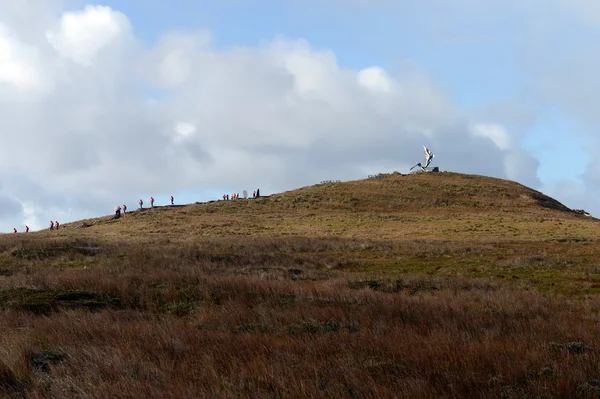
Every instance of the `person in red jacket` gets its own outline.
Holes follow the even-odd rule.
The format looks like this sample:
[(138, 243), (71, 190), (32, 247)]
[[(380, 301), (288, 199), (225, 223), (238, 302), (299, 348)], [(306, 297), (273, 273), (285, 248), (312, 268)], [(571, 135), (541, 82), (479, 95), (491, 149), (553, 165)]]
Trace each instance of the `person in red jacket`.
[(154, 198), (152, 197), (150, 197), (150, 200), (151, 208), (153, 208), (154, 202)]
[(57, 221), (55, 221), (55, 225), (57, 230), (59, 229), (59, 222)]
[(29, 232), (29, 228), (30, 227), (26, 226), (25, 231), (26, 233)]
[(17, 229), (15, 228), (13, 228), (13, 233), (17, 233)]

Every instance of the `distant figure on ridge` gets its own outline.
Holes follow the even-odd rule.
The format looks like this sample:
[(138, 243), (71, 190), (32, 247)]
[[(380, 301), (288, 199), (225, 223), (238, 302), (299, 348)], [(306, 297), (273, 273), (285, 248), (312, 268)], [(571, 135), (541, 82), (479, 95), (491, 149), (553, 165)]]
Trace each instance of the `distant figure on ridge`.
[(154, 206), (154, 198), (152, 197), (150, 197), (150, 200), (151, 208), (155, 207)]
[(25, 226), (25, 232), (28, 233), (29, 231), (29, 227), (27, 226)]
[(140, 210), (143, 209), (143, 201), (141, 198), (139, 201), (139, 206), (140, 208), (139, 207)]
[(60, 229), (59, 228), (59, 222), (57, 221), (55, 221), (56, 230)]
[(118, 204), (115, 208), (115, 219), (119, 219), (121, 215), (121, 208)]
[(255, 198), (256, 198), (256, 191), (257, 190), (253, 191), (252, 197)]
[(127, 209), (127, 207), (125, 204), (122, 206), (123, 212), (123, 214), (125, 214)]
[(256, 192), (256, 198), (260, 198), (260, 189), (257, 189)]
[(50, 224), (50, 230), (53, 230), (54, 228), (54, 223), (51, 219)]
[(17, 233), (17, 229), (15, 228), (13, 228), (13, 233)]
[(171, 195), (170, 199), (171, 203), (171, 205), (174, 205), (174, 197)]

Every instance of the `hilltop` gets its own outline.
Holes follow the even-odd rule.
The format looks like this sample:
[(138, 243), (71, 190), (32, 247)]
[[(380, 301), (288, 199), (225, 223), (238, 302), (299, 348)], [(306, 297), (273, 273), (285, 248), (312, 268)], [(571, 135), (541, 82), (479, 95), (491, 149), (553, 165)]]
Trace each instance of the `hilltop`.
[(294, 236), (329, 236), (359, 238), (400, 239), (416, 238), (481, 240), (486, 239), (510, 239), (519, 238), (531, 240), (554, 238), (575, 238), (591, 234), (596, 227), (594, 218), (586, 217), (543, 194), (515, 182), (489, 177), (444, 172), (406, 175), (397, 174), (383, 175), (379, 178), (309, 186), (259, 199), (242, 199), (234, 201), (216, 201), (178, 206), (166, 206), (128, 212), (122, 219), (84, 229), (72, 230), (83, 223), (91, 224), (98, 219), (90, 219), (66, 224), (67, 229), (58, 234), (72, 235), (120, 237), (159, 236), (183, 241), (203, 237), (251, 236), (255, 237)]
[(169, 206), (126, 213), (123, 218), (77, 229), (99, 218), (65, 224), (61, 230), (0, 236), (0, 324), (3, 328), (0, 365), (0, 393), (17, 397), (246, 397), (570, 397), (595, 393), (600, 342), (600, 270), (597, 263), (600, 223), (539, 192), (508, 180), (444, 172), (382, 175), (372, 179), (312, 185), (263, 198)]

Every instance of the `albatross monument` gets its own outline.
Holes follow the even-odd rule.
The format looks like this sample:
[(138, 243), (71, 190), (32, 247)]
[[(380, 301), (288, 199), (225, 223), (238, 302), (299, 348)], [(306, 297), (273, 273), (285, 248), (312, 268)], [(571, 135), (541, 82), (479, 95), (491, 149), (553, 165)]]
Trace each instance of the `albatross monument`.
[(415, 165), (410, 169), (412, 171), (416, 166), (420, 167), (421, 171), (424, 172), (435, 172), (439, 171), (438, 167), (435, 167), (431, 170), (427, 170), (430, 164), (432, 159), (435, 158), (435, 154), (432, 153), (427, 147), (423, 145), (423, 147), (425, 154), (425, 163), (424, 167), (420, 162)]

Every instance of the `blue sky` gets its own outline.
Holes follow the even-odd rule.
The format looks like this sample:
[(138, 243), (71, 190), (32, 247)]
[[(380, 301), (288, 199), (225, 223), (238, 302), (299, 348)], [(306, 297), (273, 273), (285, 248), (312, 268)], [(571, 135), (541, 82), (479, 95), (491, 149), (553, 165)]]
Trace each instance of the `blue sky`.
[[(292, 2), (278, 1), (182, 1), (170, 3), (162, 1), (128, 1), (98, 2), (125, 12), (132, 22), (138, 35), (149, 43), (153, 43), (165, 31), (175, 29), (191, 30), (208, 29), (214, 35), (216, 47), (251, 46), (281, 35), (291, 38), (305, 38), (315, 47), (333, 50), (341, 67), (358, 69), (374, 65), (392, 69), (401, 64), (414, 63), (422, 68), (444, 87), (463, 109), (476, 111), (488, 104), (517, 98), (528, 81), (522, 67), (523, 48), (519, 45), (524, 29), (518, 18), (508, 13), (464, 13), (448, 8), (448, 13), (433, 15), (420, 7), (368, 6), (352, 5), (345, 7), (333, 4), (317, 6), (313, 11), (309, 2), (306, 8)], [(537, 110), (538, 120), (523, 141), (523, 147), (538, 152), (541, 161), (540, 176), (544, 181), (554, 181), (564, 173), (551, 165), (559, 148), (564, 158), (575, 166), (568, 175), (584, 172), (580, 144), (571, 142), (571, 137), (563, 132), (572, 125), (559, 109)], [(524, 98), (523, 107), (529, 106)]]
[[(287, 1), (205, 1), (114, 0), (95, 2), (125, 13), (130, 20), (136, 35), (151, 46), (165, 31), (176, 30), (192, 31), (206, 29), (213, 35), (213, 47), (224, 49), (239, 46), (254, 46), (280, 36), (306, 39), (314, 48), (334, 51), (340, 67), (358, 69), (378, 65), (390, 70), (412, 67), (423, 71), (442, 87), (461, 110), (476, 114), (497, 103), (510, 102), (532, 114), (535, 120), (520, 139), (521, 148), (534, 152), (540, 163), (538, 175), (543, 185), (550, 185), (564, 179), (580, 180), (578, 176), (584, 172), (589, 156), (581, 151), (586, 141), (577, 131), (576, 122), (559, 108), (537, 103), (528, 91), (532, 71), (527, 70), (528, 49), (523, 44), (532, 28), (527, 13), (521, 14), (501, 7), (454, 7), (443, 4), (434, 9), (424, 5), (378, 2), (341, 5), (340, 1), (309, 2)], [(550, 28), (547, 34), (557, 47), (566, 50), (586, 33), (570, 20), (560, 21), (563, 28)], [(541, 20), (561, 11), (550, 6)], [(212, 196), (217, 191), (209, 191), (203, 197)], [(199, 195), (193, 190), (188, 197)]]
[[(24, 218), (30, 226), (58, 215), (64, 221), (111, 212), (115, 202), (134, 207), (140, 197), (166, 203), (172, 193), (178, 203), (219, 198), (223, 194), (258, 188), (265, 194), (332, 179), (358, 179), (375, 172), (406, 171), (422, 157), (421, 144), (427, 144), (436, 154), (435, 162), (443, 169), (508, 178), (545, 192), (568, 205), (600, 214), (600, 206), (592, 200), (600, 194), (600, 164), (596, 162), (600, 120), (595, 103), (600, 87), (600, 51), (600, 4), (581, 0), (453, 0), (394, 1), (382, 0), (236, 0), (208, 1), (110, 0), (104, 1), (50, 0), (41, 7), (32, 7), (23, 2), (0, 0), (0, 44), (10, 49), (7, 60), (0, 60), (0, 101), (18, 97), (26, 101), (4, 102), (0, 114), (0, 132), (20, 131), (21, 140), (32, 143), (26, 148), (11, 136), (3, 137), (0, 166), (11, 172), (0, 173), (0, 208), (25, 210), (0, 216), (0, 229), (9, 231)], [(211, 42), (206, 47), (194, 33), (210, 32)], [(55, 157), (66, 141), (70, 146), (69, 156)]]

